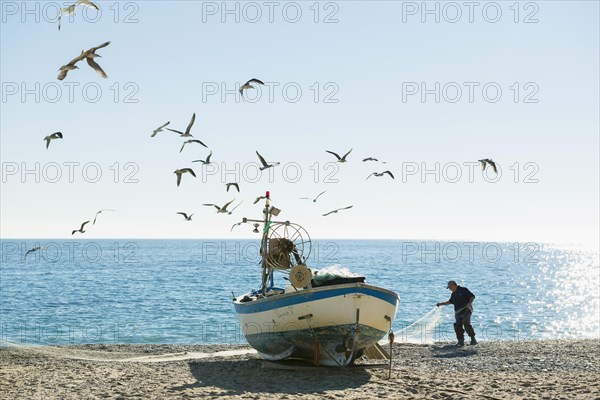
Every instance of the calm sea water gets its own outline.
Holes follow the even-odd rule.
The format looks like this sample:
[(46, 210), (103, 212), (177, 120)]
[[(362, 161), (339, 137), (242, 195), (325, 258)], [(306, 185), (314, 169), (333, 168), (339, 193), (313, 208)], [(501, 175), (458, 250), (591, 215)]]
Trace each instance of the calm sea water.
[[(258, 241), (212, 240), (1, 240), (0, 299), (1, 342), (36, 344), (121, 343), (235, 343), (244, 342), (231, 301), (233, 291), (237, 296), (260, 286)], [(446, 282), (452, 278), (468, 288), (477, 296), (472, 321), (479, 338), (486, 340), (510, 340), (552, 338), (600, 338), (600, 273), (598, 252), (530, 243), (495, 243), (345, 240), (318, 240), (313, 243), (308, 265), (314, 269), (335, 265), (365, 276), (370, 283), (388, 288), (400, 294), (401, 302), (393, 329), (398, 330), (410, 325), (432, 310), (436, 303), (449, 299)], [(453, 312), (450, 306), (443, 309), (436, 340), (453, 340)], [(36, 246), (46, 247), (24, 259), (25, 251)], [(284, 274), (276, 274), (276, 286), (285, 286)]]

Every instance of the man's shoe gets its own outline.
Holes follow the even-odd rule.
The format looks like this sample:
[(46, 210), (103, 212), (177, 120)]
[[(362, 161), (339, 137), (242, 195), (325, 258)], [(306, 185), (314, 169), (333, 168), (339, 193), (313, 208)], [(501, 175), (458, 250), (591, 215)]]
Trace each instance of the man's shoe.
[(475, 338), (476, 337), (472, 337), (470, 341), (470, 345), (477, 345), (478, 343)]
[(463, 347), (464, 345), (464, 341), (460, 341), (457, 343), (457, 347)]

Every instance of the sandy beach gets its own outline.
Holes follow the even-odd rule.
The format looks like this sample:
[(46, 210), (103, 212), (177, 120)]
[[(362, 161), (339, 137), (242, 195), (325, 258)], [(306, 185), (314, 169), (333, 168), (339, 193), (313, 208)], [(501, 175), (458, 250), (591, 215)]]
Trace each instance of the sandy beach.
[(476, 346), (456, 347), (448, 342), (432, 345), (395, 344), (392, 379), (388, 380), (387, 368), (373, 367), (374, 360), (360, 360), (357, 365), (347, 369), (331, 368), (288, 370), (266, 368), (250, 347), (241, 345), (92, 345), (52, 347), (6, 347), (0, 350), (0, 399), (146, 399), (213, 398), (222, 397), (240, 399), (336, 399), (395, 398), (460, 399), (499, 399), (522, 398), (559, 399), (600, 399), (600, 340), (541, 340), (537, 341), (515, 341), (483, 342)]

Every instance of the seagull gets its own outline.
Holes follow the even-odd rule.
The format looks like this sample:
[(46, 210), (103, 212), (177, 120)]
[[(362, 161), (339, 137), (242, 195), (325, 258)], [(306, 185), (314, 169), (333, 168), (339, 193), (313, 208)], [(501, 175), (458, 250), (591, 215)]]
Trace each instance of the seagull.
[(157, 133), (162, 132), (163, 132), (163, 128), (170, 124), (170, 121), (167, 122), (156, 129), (155, 129), (151, 135), (151, 137), (157, 136), (156, 135)]
[(67, 64), (62, 66), (59, 70), (59, 74), (57, 78), (58, 80), (62, 80), (67, 76), (68, 72), (77, 69), (79, 69), (75, 64), (85, 58), (85, 51), (82, 51), (81, 54), (72, 60)]
[(36, 247), (35, 247), (27, 251), (24, 257), (26, 260), (27, 255), (30, 253), (40, 250), (44, 249), (46, 249), (39, 246), (38, 246)]
[(242, 201), (237, 205), (232, 209), (233, 210), (227, 212), (230, 216), (233, 212), (233, 211), (243, 203), (243, 201)]
[(194, 113), (186, 129), (185, 133), (180, 131), (168, 128), (165, 129), (181, 134), (180, 135), (180, 137), (190, 137), (194, 136), (190, 134), (191, 127), (193, 126), (196, 117)]
[(257, 197), (253, 203), (253, 204), (257, 204), (260, 200), (268, 198), (265, 196), (260, 196), (258, 197)]
[(73, 15), (75, 12), (76, 6), (80, 4), (96, 10), (99, 11), (99, 7), (95, 4), (88, 0), (78, 0), (77, 2), (65, 8), (60, 8), (60, 13), (58, 17), (58, 30), (62, 29), (61, 28), (61, 18), (63, 13), (67, 14), (68, 15)]
[(370, 157), (363, 159), (362, 162), (373, 161), (378, 162), (379, 160), (375, 158), (371, 157)]
[(47, 136), (42, 140), (45, 140), (46, 142), (46, 147), (48, 150), (49, 145), (51, 140), (56, 139), (61, 139), (63, 138), (63, 134), (60, 132), (56, 132), (52, 134)]
[(228, 192), (231, 186), (235, 187), (237, 189), (238, 193), (240, 192), (239, 185), (238, 183), (226, 183), (227, 191)]
[(86, 61), (90, 67), (96, 71), (100, 76), (104, 78), (108, 78), (107, 74), (105, 72), (94, 60), (94, 58), (102, 56), (95, 54), (96, 49), (98, 48), (93, 48), (89, 50), (88, 55), (86, 58)]
[(494, 161), (490, 159), (483, 159), (478, 161), (481, 163), (482, 169), (483, 170), (485, 170), (487, 164), (491, 165), (490, 166), (494, 171), (497, 175), (497, 167)]
[(340, 157), (337, 153), (330, 151), (326, 150), (326, 152), (331, 154), (335, 156), (338, 160), (337, 162), (343, 163), (347, 162), (346, 159), (347, 156), (351, 153), (352, 149), (352, 148), (342, 157)]
[(395, 179), (393, 174), (388, 170), (385, 171), (380, 173), (378, 172), (374, 172), (367, 177), (366, 179), (368, 179), (372, 176), (381, 177), (386, 174), (387, 174), (393, 179)]
[(212, 164), (211, 163), (210, 159), (212, 155), (212, 149), (209, 154), (206, 159), (207, 160), (200, 160), (202, 159), (196, 160), (191, 161), (193, 162), (200, 162), (204, 165)]
[(191, 221), (192, 219), (193, 213), (188, 216), (186, 213), (182, 212), (178, 212), (176, 213), (182, 215), (185, 219), (187, 221)]
[[(324, 191), (319, 194), (311, 201), (316, 202), (319, 197), (327, 191)], [(311, 198), (307, 197), (303, 197), (299, 199), (307, 199), (311, 200)]]
[(239, 91), (243, 99), (243, 91), (249, 89), (256, 88), (250, 84), (255, 83), (262, 85), (265, 83), (257, 79), (253, 78), (248, 81), (240, 87)]
[(245, 222), (239, 222), (237, 223), (232, 225), (231, 229), (230, 230), (231, 233), (235, 227), (240, 225), (244, 223)]
[(214, 206), (216, 209), (217, 207), (217, 213), (230, 213), (227, 209), (227, 208), (235, 199), (231, 201), (220, 207), (215, 204), (202, 204), (205, 206)]
[(182, 174), (186, 173), (190, 173), (192, 176), (196, 177), (196, 175), (192, 169), (190, 168), (181, 168), (183, 169), (178, 169), (173, 172), (177, 175), (177, 186), (180, 186), (181, 178)]
[(333, 213), (336, 213), (341, 210), (349, 209), (353, 207), (352, 205), (345, 207), (330, 211), (330, 212), (323, 214), (323, 216), (327, 216)]
[(98, 215), (104, 211), (115, 211), (117, 210), (109, 209), (102, 209), (96, 213), (93, 221), (93, 224), (94, 226)]
[(273, 164), (268, 164), (262, 156), (256, 150), (257, 157), (258, 155), (259, 160), (263, 166), (259, 168), (261, 171), (275, 166), (280, 164), (280, 162), (277, 162)]
[(62, 66), (59, 70), (58, 80), (62, 80), (66, 77), (68, 72), (75, 69), (80, 69), (74, 64), (85, 59), (90, 67), (100, 74), (103, 78), (107, 78), (106, 73), (102, 69), (92, 58), (101, 57), (101, 56), (94, 53), (99, 49), (107, 46), (112, 42), (108, 41), (98, 46), (92, 48), (88, 50), (82, 50), (81, 54), (76, 57), (67, 64)]
[(77, 232), (84, 233), (85, 233), (84, 226), (90, 222), (89, 220), (84, 222), (83, 222), (80, 228), (81, 229), (75, 230), (72, 231), (72, 235), (75, 235), (73, 234)]
[(186, 144), (193, 143), (197, 143), (207, 148), (207, 147), (202, 141), (198, 140), (188, 140), (184, 142), (180, 150), (180, 154), (184, 148)]

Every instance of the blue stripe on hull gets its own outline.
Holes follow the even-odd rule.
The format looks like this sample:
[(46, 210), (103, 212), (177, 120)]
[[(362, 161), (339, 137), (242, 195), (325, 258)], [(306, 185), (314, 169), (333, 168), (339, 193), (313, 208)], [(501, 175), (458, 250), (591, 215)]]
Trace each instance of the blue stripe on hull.
[[(312, 360), (314, 355), (313, 348), (314, 336), (308, 329), (279, 332), (270, 332), (246, 335), (249, 344), (258, 351), (269, 356), (284, 354), (294, 347), (290, 357)], [(355, 324), (349, 324), (340, 326), (316, 328), (313, 331), (319, 340), (320, 352), (320, 359), (323, 365), (338, 365), (330, 356), (337, 358), (340, 365), (347, 356), (344, 352), (335, 351), (343, 348), (352, 349), (352, 338), (354, 334)], [(365, 349), (376, 343), (385, 336), (386, 332), (364, 325), (360, 325), (358, 338), (353, 359), (360, 357)]]
[(238, 314), (245, 314), (262, 312), (306, 302), (339, 296), (357, 293), (368, 295), (381, 299), (395, 306), (396, 306), (399, 298), (395, 295), (368, 287), (359, 286), (339, 288), (334, 287), (324, 290), (308, 290), (290, 294), (275, 296), (264, 299), (256, 300), (245, 303), (234, 303), (235, 309)]

